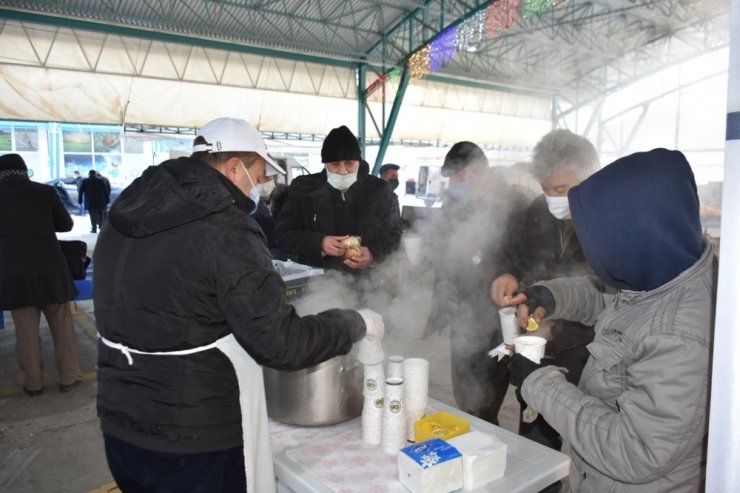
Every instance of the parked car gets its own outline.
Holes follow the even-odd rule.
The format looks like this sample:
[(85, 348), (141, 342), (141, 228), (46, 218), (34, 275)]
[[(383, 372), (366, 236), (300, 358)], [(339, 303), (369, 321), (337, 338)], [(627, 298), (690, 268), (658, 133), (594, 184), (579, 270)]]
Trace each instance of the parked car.
[[(78, 188), (74, 177), (65, 177), (46, 182), (47, 185), (52, 185), (65, 206), (70, 212), (75, 213), (79, 212), (78, 199)], [(109, 206), (117, 199), (123, 188), (115, 187), (111, 187)]]

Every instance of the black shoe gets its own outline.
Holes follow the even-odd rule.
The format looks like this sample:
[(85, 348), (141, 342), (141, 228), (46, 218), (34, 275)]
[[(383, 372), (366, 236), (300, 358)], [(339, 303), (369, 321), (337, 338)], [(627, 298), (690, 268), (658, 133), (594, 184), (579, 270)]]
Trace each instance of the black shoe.
[(79, 379), (68, 385), (60, 384), (59, 386), (59, 390), (64, 393), (68, 392), (72, 389), (79, 386), (82, 382), (82, 381), (83, 380)]
[(31, 390), (23, 386), (23, 389), (26, 394), (32, 397), (38, 396), (42, 395), (43, 391), (43, 387), (37, 390)]
[(90, 233), (97, 233), (97, 231), (95, 230), (91, 230)]

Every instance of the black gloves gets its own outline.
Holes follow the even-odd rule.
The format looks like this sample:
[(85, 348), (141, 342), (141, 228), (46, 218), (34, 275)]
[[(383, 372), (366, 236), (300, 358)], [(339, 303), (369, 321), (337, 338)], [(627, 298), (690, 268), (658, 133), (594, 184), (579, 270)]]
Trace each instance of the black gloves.
[(543, 307), (547, 315), (554, 313), (556, 307), (554, 298), (550, 290), (544, 286), (540, 285), (535, 285), (525, 289), (522, 292), (527, 298), (526, 304), (530, 314), (533, 314), (537, 307)]
[(513, 354), (510, 359), (509, 371), (510, 373), (510, 382), (514, 387), (520, 387), (525, 379), (534, 371), (543, 367), (556, 364), (553, 358), (546, 357), (542, 358), (540, 363), (535, 363), (527, 358), (519, 354)]

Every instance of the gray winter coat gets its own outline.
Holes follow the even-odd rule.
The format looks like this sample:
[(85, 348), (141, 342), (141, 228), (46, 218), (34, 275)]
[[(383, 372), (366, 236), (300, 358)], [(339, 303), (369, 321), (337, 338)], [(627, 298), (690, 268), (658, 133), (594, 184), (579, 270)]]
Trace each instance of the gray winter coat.
[(531, 373), (521, 388), (524, 399), (570, 442), (572, 449), (571, 487), (574, 492), (673, 492), (694, 492), (703, 490), (706, 454), (704, 443), (706, 437), (716, 268), (716, 258), (710, 243), (698, 261), (671, 281), (651, 291), (621, 291), (607, 296), (586, 278), (565, 278), (538, 283), (550, 289), (557, 305), (552, 317), (577, 320), (587, 325), (595, 324), (596, 338), (588, 347), (591, 356), (584, 370), (578, 387), (567, 382), (562, 372), (552, 365)]

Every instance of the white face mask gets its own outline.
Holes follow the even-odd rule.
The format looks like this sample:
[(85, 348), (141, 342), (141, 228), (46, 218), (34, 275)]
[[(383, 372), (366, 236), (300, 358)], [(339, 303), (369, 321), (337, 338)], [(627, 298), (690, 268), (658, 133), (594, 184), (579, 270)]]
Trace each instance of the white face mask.
[(357, 180), (357, 171), (344, 175), (332, 173), (327, 170), (327, 182), (333, 187), (338, 190), (342, 191), (346, 190), (352, 186)]
[(275, 188), (275, 183), (273, 179), (271, 179), (265, 183), (257, 184), (259, 191), (260, 198), (267, 199)]
[(555, 218), (563, 220), (571, 218), (570, 210), (567, 196), (558, 197), (554, 197), (545, 195), (545, 199), (550, 212)]

